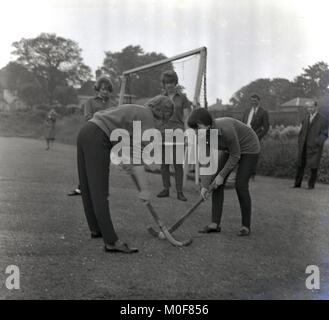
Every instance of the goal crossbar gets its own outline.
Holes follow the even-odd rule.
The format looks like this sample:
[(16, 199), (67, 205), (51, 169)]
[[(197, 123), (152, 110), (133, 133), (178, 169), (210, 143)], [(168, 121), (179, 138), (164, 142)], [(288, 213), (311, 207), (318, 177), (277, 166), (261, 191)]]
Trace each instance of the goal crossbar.
[(129, 70), (124, 71), (122, 74), (124, 76), (137, 72), (154, 67), (155, 67), (177, 60), (182, 59), (191, 55), (200, 53), (201, 54), (202, 52), (206, 52), (206, 47), (203, 47), (196, 49), (177, 55), (173, 57), (160, 60), (143, 66), (134, 68)]

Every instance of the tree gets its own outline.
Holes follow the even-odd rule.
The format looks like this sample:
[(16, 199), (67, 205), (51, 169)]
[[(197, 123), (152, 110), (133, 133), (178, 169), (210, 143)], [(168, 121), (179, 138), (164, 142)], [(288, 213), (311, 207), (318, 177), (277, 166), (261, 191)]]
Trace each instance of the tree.
[(15, 49), (12, 53), (18, 57), (16, 61), (32, 73), (45, 94), (49, 103), (52, 104), (54, 100), (54, 94), (57, 86), (79, 86), (85, 81), (91, 78), (91, 71), (89, 67), (84, 64), (81, 55), (81, 50), (76, 42), (71, 40), (56, 36), (56, 34), (42, 33), (38, 37), (27, 39), (23, 38), (19, 41), (12, 44)]
[[(120, 84), (120, 77), (124, 71), (167, 58), (166, 56), (160, 53), (150, 52), (152, 53), (144, 53), (144, 50), (139, 45), (135, 46), (129, 45), (120, 52), (110, 52), (112, 51), (105, 52), (105, 58), (101, 69), (103, 73), (108, 75), (113, 79), (116, 90), (119, 90)], [(161, 87), (160, 78), (163, 71), (168, 69), (173, 70), (173, 65), (170, 63), (165, 65), (160, 66), (140, 72), (134, 75), (131, 75), (130, 80), (127, 86), (129, 92), (140, 97), (148, 97), (161, 93)]]
[(74, 88), (66, 86), (57, 86), (54, 92), (54, 97), (62, 106), (66, 106), (70, 104), (77, 104), (78, 102), (77, 92)]
[(31, 72), (26, 69), (25, 67), (15, 62), (9, 62), (1, 71), (1, 73), (5, 79), (5, 87), (14, 93), (20, 100), (24, 101), (27, 105), (31, 107), (36, 104), (42, 103), (46, 98), (44, 93), (39, 83)]
[(249, 98), (251, 94), (255, 93), (259, 95), (261, 99), (261, 105), (270, 110), (275, 110), (278, 106), (287, 101), (295, 97), (295, 91), (293, 88), (293, 83), (286, 79), (282, 78), (266, 79), (258, 79), (243, 87), (236, 92), (234, 94), (230, 100), (234, 107), (239, 108), (245, 108), (249, 106)]
[(315, 97), (324, 95), (329, 92), (329, 71), (328, 64), (324, 62), (319, 62), (302, 70), (305, 72), (298, 76), (297, 76), (294, 82), (297, 88), (299, 88), (299, 96), (308, 97)]

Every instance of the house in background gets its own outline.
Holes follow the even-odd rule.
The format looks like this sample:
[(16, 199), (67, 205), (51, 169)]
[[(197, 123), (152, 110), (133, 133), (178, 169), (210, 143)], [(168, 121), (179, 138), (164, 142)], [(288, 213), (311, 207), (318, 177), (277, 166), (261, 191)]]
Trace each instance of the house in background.
[(297, 97), (284, 103), (279, 106), (280, 111), (287, 112), (303, 112), (307, 106), (311, 106), (314, 101), (314, 99), (306, 98), (301, 98)]

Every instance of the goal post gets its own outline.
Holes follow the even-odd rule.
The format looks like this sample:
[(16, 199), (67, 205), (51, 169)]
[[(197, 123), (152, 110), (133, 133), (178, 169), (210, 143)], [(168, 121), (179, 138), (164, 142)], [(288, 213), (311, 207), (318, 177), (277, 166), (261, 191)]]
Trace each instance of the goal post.
[[(144, 104), (148, 99), (157, 94), (161, 94), (162, 86), (160, 78), (163, 71), (169, 69), (173, 70), (177, 73), (179, 81), (179, 85), (188, 98), (192, 103), (192, 108), (199, 107), (207, 108), (207, 90), (206, 85), (207, 51), (207, 47), (201, 47), (177, 55), (127, 70), (122, 73), (121, 78), (121, 82), (119, 98), (119, 105), (129, 103)], [(141, 95), (141, 89), (139, 90), (135, 83), (144, 81), (153, 86), (151, 96), (147, 96), (145, 92)], [(195, 183), (199, 184), (199, 168), (197, 146), (197, 140), (194, 144), (195, 170)], [(186, 149), (184, 164), (184, 179), (183, 183), (185, 184), (189, 169), (188, 160), (188, 154)]]

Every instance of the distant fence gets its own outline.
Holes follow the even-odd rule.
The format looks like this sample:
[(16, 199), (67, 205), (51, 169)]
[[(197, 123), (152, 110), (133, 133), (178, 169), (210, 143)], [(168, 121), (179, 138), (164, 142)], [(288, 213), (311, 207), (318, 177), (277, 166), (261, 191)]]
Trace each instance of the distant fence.
[[(292, 125), (296, 125), (300, 124), (302, 119), (304, 115), (304, 111), (297, 112), (299, 111), (269, 111), (269, 117), (270, 125), (274, 126), (277, 125), (285, 125), (283, 126)], [(223, 117), (231, 117), (240, 120), (242, 120), (243, 115), (244, 111), (226, 110), (210, 110), (211, 113), (214, 118)]]

